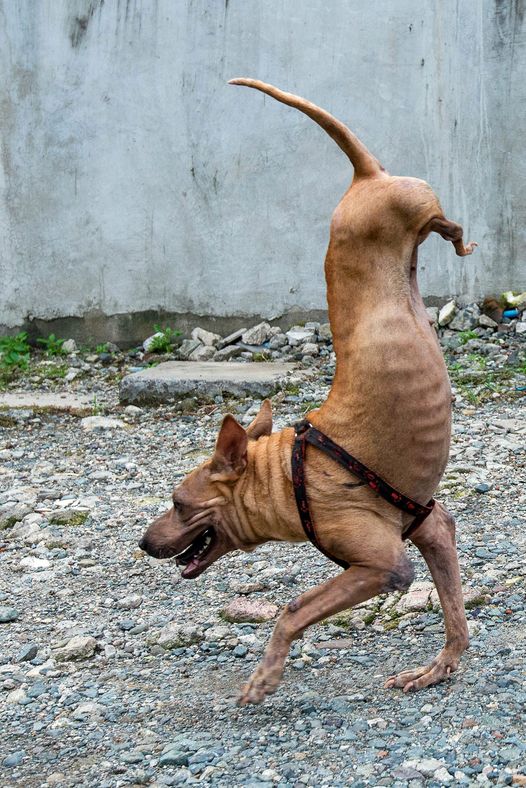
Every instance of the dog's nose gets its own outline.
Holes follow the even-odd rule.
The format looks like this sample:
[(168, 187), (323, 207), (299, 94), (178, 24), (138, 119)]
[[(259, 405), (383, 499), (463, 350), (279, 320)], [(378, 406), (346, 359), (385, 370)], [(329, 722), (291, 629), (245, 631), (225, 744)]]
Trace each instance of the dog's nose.
[(146, 551), (146, 540), (144, 536), (140, 539), (138, 545), (141, 550)]

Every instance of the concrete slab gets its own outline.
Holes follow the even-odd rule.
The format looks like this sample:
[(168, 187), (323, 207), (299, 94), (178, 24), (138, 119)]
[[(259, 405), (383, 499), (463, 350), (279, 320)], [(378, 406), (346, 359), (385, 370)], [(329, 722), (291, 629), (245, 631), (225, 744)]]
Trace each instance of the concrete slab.
[(74, 395), (68, 392), (47, 392), (13, 391), (11, 392), (0, 393), (0, 410), (23, 409), (30, 409), (39, 411), (60, 412), (67, 412), (76, 415), (85, 415), (92, 412), (93, 404), (89, 396), (81, 395)]
[(224, 393), (239, 396), (253, 395), (261, 397), (269, 396), (282, 386), (291, 372), (296, 368), (294, 364), (284, 363), (187, 362), (169, 361), (127, 376), (122, 380), (120, 388), (120, 402), (133, 404), (170, 402), (186, 396), (214, 397), (220, 393)]

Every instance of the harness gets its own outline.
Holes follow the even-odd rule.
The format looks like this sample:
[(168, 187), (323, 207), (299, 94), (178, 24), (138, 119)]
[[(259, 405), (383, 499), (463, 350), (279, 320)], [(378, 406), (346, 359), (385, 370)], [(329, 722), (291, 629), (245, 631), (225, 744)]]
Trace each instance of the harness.
[(313, 545), (328, 558), (345, 569), (349, 567), (348, 563), (333, 556), (323, 548), (318, 539), (310, 511), (305, 482), (305, 470), (304, 465), (308, 443), (322, 451), (353, 474), (362, 480), (356, 486), (365, 484), (398, 509), (415, 516), (414, 520), (404, 532), (402, 539), (407, 539), (423, 522), (431, 512), (435, 503), (434, 499), (423, 505), (400, 493), (374, 472), (369, 469), (323, 433), (318, 430), (306, 420), (302, 420), (294, 426), (296, 436), (294, 441), (291, 460), (294, 494), (301, 523), (306, 535)]

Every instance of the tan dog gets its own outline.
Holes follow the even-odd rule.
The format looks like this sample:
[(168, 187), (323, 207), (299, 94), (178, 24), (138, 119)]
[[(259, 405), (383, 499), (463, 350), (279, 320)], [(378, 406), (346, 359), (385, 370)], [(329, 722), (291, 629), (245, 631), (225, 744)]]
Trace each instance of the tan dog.
[[(434, 230), (453, 243), (458, 256), (470, 254), (476, 244), (463, 245), (461, 226), (447, 220), (433, 191), (425, 182), (414, 178), (390, 176), (348, 128), (317, 106), (258, 81), (238, 78), (231, 83), (254, 87), (307, 114), (326, 130), (348, 156), (355, 170), (352, 184), (334, 212), (325, 266), (330, 320), (337, 361), (335, 377), (327, 402), (307, 416), (310, 422), (401, 492), (424, 504), (432, 497), (447, 464), (450, 436), (451, 389), (441, 351), (418, 290), (416, 275), (418, 245)], [(245, 431), (230, 414), (223, 419), (213, 457), (189, 474), (173, 493), (173, 507), (147, 529), (140, 546), (155, 557), (176, 556), (184, 578), (195, 578), (229, 550), (251, 550), (267, 540), (299, 542), (307, 540), (296, 509), (291, 476), (292, 427), (273, 434), (270, 405), (266, 400), (254, 422)], [(327, 551), (350, 564), (349, 568), (288, 604), (278, 620), (262, 662), (244, 687), (240, 703), (257, 703), (277, 688), (291, 642), (312, 624), (388, 590), (407, 590), (414, 576), (401, 539), (411, 519), (366, 486), (352, 486), (358, 480), (324, 454), (311, 448), (306, 461), (307, 487), (319, 540)], [(445, 614), (446, 646), (428, 666), (405, 671), (387, 680), (386, 687), (417, 689), (439, 682), (456, 669), (468, 640), (452, 516), (438, 502), (430, 515), (411, 537), (428, 563)]]

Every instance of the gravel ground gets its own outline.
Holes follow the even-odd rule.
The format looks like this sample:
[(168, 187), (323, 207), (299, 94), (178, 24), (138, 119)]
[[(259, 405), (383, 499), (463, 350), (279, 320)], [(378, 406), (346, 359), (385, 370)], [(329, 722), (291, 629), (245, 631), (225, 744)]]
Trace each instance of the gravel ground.
[[(102, 788), (125, 785), (312, 786), (526, 784), (526, 626), (526, 495), (524, 398), (514, 389), (524, 385), (524, 375), (506, 376), (503, 389), (471, 405), (464, 356), (456, 354), (455, 365), (463, 375), (454, 414), (454, 436), (451, 459), (439, 496), (457, 516), (460, 554), (472, 642), (457, 674), (447, 683), (410, 695), (381, 688), (387, 675), (430, 659), (443, 645), (443, 625), (425, 566), (411, 546), (418, 582), (406, 596), (390, 595), (315, 627), (294, 645), (279, 692), (260, 707), (237, 708), (238, 688), (254, 668), (269, 637), (273, 624), (227, 623), (220, 611), (237, 595), (281, 605), (334, 573), (334, 567), (310, 546), (265, 545), (254, 554), (228, 555), (196, 581), (181, 581), (173, 561), (154, 561), (137, 549), (137, 541), (147, 523), (167, 505), (172, 483), (209, 453), (223, 413), (230, 409), (248, 421), (258, 404), (250, 401), (220, 402), (183, 414), (174, 407), (141, 410), (120, 408), (108, 368), (99, 365), (88, 378), (69, 385), (94, 397), (95, 410), (118, 421), (108, 428), (92, 430), (79, 417), (35, 412), (0, 414), (0, 621), (0, 757), (2, 786), (96, 786)], [(306, 370), (304, 383), (274, 398), (276, 427), (288, 425), (326, 395), (330, 366)]]

